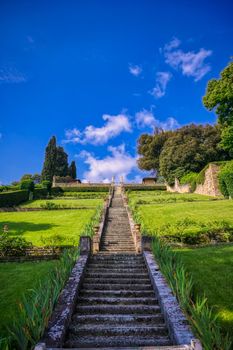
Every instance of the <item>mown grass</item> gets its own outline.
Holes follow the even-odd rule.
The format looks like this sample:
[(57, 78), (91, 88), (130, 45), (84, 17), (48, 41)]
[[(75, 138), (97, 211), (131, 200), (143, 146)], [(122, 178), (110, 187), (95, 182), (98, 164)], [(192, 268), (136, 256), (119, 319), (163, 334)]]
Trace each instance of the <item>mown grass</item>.
[[(129, 195), (129, 202), (136, 218), (142, 225), (142, 230), (144, 234), (161, 236), (182, 234), (181, 235), (190, 234), (194, 236), (209, 229), (215, 230), (220, 229), (220, 231), (225, 229), (232, 233), (233, 225), (233, 201), (229, 200), (213, 200), (205, 196), (190, 194), (176, 194), (161, 192), (151, 194), (133, 191)], [(201, 296), (206, 295), (209, 306), (214, 308), (214, 311), (218, 318), (222, 328), (233, 335), (233, 244), (210, 246), (199, 248), (182, 248), (177, 249), (173, 248), (180, 257), (193, 277), (195, 286), (195, 293)], [(161, 198), (160, 202), (154, 203), (154, 198)], [(166, 198), (173, 198), (174, 196), (176, 200), (171, 199), (170, 203), (166, 201)], [(193, 199), (193, 201), (189, 201), (189, 196)]]
[(0, 335), (3, 336), (7, 334), (6, 327), (10, 327), (15, 320), (17, 320), (18, 312), (18, 303), (21, 299), (23, 294), (32, 288), (36, 288), (37, 283), (39, 283), (39, 280), (46, 280), (47, 276), (52, 269), (57, 263), (57, 261), (48, 261), (46, 262), (36, 262), (14, 263), (1, 263), (0, 266), (0, 316)]
[(2, 231), (3, 226), (7, 224), (9, 230), (7, 235), (16, 236), (24, 237), (28, 241), (32, 242), (34, 246), (59, 245), (77, 245), (79, 241), (79, 237), (83, 232), (86, 226), (91, 220), (95, 213), (95, 209), (81, 209), (77, 210), (54, 210), (30, 212), (4, 212), (0, 213), (0, 231)]
[(233, 259), (233, 244), (229, 245), (223, 245), (201, 248), (195, 248), (175, 249), (176, 253), (182, 260), (195, 281), (195, 292), (200, 295), (205, 295), (208, 300), (208, 304), (212, 306), (219, 319), (224, 329), (233, 335)]
[[(170, 204), (172, 203), (163, 204), (138, 205), (136, 211), (143, 219), (143, 225), (145, 230), (150, 234), (166, 235), (173, 231), (175, 233), (180, 230), (184, 229), (184, 233), (189, 232), (195, 234), (195, 232), (200, 232), (200, 226), (203, 224), (210, 224), (226, 223), (233, 227), (233, 201), (225, 200), (221, 200), (217, 201), (190, 202)], [(182, 225), (186, 221), (190, 223), (183, 228)], [(166, 231), (166, 225), (170, 226), (170, 228)], [(206, 225), (202, 226), (204, 230)], [(174, 230), (170, 230), (173, 226)]]
[(104, 199), (100, 198), (88, 198), (66, 199), (62, 199), (58, 198), (60, 199), (41, 199), (29, 201), (21, 205), (20, 207), (25, 208), (41, 208), (48, 203), (52, 203), (57, 206), (61, 208), (89, 208), (89, 207), (93, 208), (98, 206), (102, 204)]

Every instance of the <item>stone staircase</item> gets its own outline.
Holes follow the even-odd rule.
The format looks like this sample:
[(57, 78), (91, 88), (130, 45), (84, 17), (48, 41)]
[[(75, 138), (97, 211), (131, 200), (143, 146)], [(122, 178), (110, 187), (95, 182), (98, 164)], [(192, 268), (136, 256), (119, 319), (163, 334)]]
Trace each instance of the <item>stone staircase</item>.
[(136, 254), (128, 219), (120, 194), (116, 193), (113, 198), (101, 244), (101, 249), (98, 254), (92, 255), (88, 263), (75, 311), (69, 326), (64, 347), (69, 348), (92, 348), (166, 346), (172, 345), (155, 293), (152, 287), (147, 268), (141, 254)]

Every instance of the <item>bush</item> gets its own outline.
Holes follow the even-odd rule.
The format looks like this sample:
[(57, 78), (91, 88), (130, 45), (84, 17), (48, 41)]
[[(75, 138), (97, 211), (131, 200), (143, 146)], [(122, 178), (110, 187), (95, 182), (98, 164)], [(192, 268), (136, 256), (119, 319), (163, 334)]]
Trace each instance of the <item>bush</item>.
[(32, 247), (32, 243), (26, 241), (24, 238), (20, 237), (8, 237), (7, 233), (4, 233), (0, 238), (0, 256), (5, 256), (3, 257), (10, 256), (22, 256), (26, 255), (26, 249), (30, 248)]
[(19, 191), (9, 192), (4, 192), (0, 193), (0, 207), (9, 207), (16, 206), (28, 200), (29, 196), (28, 191), (26, 190), (17, 190)]
[(20, 189), (25, 190), (27, 190), (31, 192), (34, 190), (34, 184), (33, 180), (27, 179), (29, 180), (23, 180), (20, 184)]
[(53, 202), (48, 201), (47, 200), (45, 204), (41, 204), (40, 207), (43, 209), (49, 210), (60, 209), (61, 207), (61, 206)]
[(110, 188), (110, 186), (93, 186), (89, 185), (91, 186), (86, 186), (68, 187), (62, 187), (61, 189), (65, 192), (108, 192)]
[(191, 188), (191, 192), (194, 192), (196, 188), (197, 183), (198, 173), (192, 172), (190, 172), (185, 175), (181, 177), (180, 182), (181, 185), (188, 184), (189, 184)]
[(35, 190), (34, 188), (33, 197), (35, 199), (42, 199), (47, 198), (48, 193), (47, 189), (43, 188), (36, 188)]
[(220, 189), (224, 197), (229, 197), (233, 198), (233, 160), (226, 163), (221, 168), (219, 175), (219, 181)]
[(42, 184), (42, 188), (46, 189), (48, 193), (49, 192), (50, 193), (52, 186), (52, 185), (51, 181), (45, 180), (43, 182), (42, 180), (41, 186)]
[(165, 185), (161, 185), (157, 184), (159, 185), (152, 185), (154, 186), (146, 185), (124, 185), (124, 189), (127, 191), (153, 191), (162, 190), (166, 190), (166, 186)]

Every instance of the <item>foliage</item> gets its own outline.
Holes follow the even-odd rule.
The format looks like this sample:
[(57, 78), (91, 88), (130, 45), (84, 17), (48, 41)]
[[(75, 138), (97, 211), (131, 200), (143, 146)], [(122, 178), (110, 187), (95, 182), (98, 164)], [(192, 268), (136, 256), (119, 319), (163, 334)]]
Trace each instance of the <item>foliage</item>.
[(65, 192), (109, 192), (110, 188), (110, 185), (102, 186), (91, 186), (79, 185), (81, 186), (71, 187), (62, 187), (62, 190)]
[(219, 79), (213, 79), (209, 81), (207, 87), (206, 94), (203, 98), (203, 103), (208, 110), (215, 110), (218, 117), (218, 123), (222, 126), (222, 130), (220, 146), (226, 151), (233, 157), (233, 62), (230, 62), (227, 67), (224, 68)]
[(46, 198), (48, 194), (48, 192), (46, 188), (35, 188), (33, 194), (33, 198), (35, 199)]
[(189, 184), (191, 188), (191, 192), (194, 192), (196, 188), (197, 179), (198, 175), (198, 173), (194, 172), (190, 172), (188, 173), (187, 173), (183, 176), (182, 176), (180, 180), (180, 184)]
[(45, 151), (45, 158), (42, 171), (42, 180), (45, 180), (52, 181), (53, 177), (55, 173), (56, 165), (56, 156), (57, 152), (56, 139), (54, 135), (51, 139), (50, 139)]
[(32, 174), (25, 174), (21, 177), (20, 182), (27, 180), (32, 180)]
[(27, 249), (32, 247), (32, 244), (21, 237), (12, 237), (7, 234), (9, 233), (3, 233), (0, 237), (0, 256), (22, 256), (26, 255), (26, 251)]
[(46, 189), (48, 193), (50, 193), (52, 186), (52, 185), (51, 181), (45, 180), (43, 180), (41, 184), (42, 184), (42, 188), (45, 188)]
[(65, 183), (70, 183), (74, 182), (74, 179), (69, 175), (65, 176), (56, 176), (56, 183), (60, 184)]
[(219, 179), (220, 189), (224, 197), (229, 197), (233, 198), (233, 160), (228, 162), (223, 166), (222, 165), (219, 175)]
[(57, 176), (67, 176), (68, 174), (68, 156), (66, 152), (65, 152), (63, 147), (59, 146), (56, 149), (56, 162), (54, 175)]
[(167, 245), (163, 243), (157, 238), (155, 238), (153, 244), (153, 251), (161, 270), (167, 279), (171, 287), (173, 292), (177, 297), (183, 310), (184, 310), (190, 321), (194, 329), (197, 336), (201, 341), (205, 350), (230, 350), (232, 343), (229, 336), (222, 333), (216, 317), (214, 314), (213, 309), (208, 306), (207, 300), (204, 296), (194, 295), (193, 293), (194, 287), (194, 283), (191, 275), (188, 273), (186, 268), (182, 262), (177, 256)]
[(160, 156), (160, 172), (171, 186), (174, 182), (175, 177), (179, 179), (186, 174), (190, 172), (198, 172), (202, 170), (204, 166), (210, 162), (227, 159), (228, 155), (223, 150), (219, 149), (218, 144), (220, 141), (220, 131), (218, 127), (209, 125), (204, 126), (191, 124), (175, 131), (172, 134), (165, 143)]
[(33, 348), (43, 334), (44, 330), (47, 325), (54, 306), (65, 283), (69, 275), (77, 257), (77, 249), (66, 250), (63, 254), (58, 264), (47, 276), (46, 281), (40, 282), (36, 289), (33, 289), (22, 297), (18, 305), (19, 315), (17, 319), (9, 326), (8, 331), (10, 335), (8, 340), (10, 348), (14, 348), (22, 350), (25, 350)]
[(229, 152), (230, 156), (233, 157), (233, 126), (229, 126), (222, 129), (221, 137), (223, 139), (221, 140), (220, 145), (224, 150)]
[(75, 161), (72, 161), (68, 169), (68, 175), (72, 177), (71, 178), (75, 180), (77, 177), (77, 172), (76, 165)]
[(31, 192), (34, 190), (34, 184), (33, 180), (29, 179), (21, 181), (20, 185), (20, 189), (23, 190), (27, 190)]
[(28, 191), (26, 190), (17, 190), (19, 191), (15, 191), (11, 192), (12, 191), (4, 192), (0, 193), (0, 207), (9, 207), (16, 206), (28, 200)]
[(125, 183), (124, 188), (127, 192), (130, 191), (151, 191), (166, 190), (166, 186), (164, 185), (157, 184), (152, 186), (148, 185), (128, 185), (126, 184)]
[(208, 110), (212, 110), (215, 109), (218, 119), (219, 123), (223, 126), (233, 126), (233, 62), (230, 62), (226, 68), (221, 72), (221, 76), (219, 80), (213, 79), (209, 81), (207, 87), (206, 94), (203, 98), (203, 103)]
[(137, 150), (139, 155), (141, 156), (138, 160), (138, 165), (140, 169), (145, 170), (156, 170), (158, 173), (159, 167), (159, 160), (160, 154), (165, 143), (169, 136), (170, 136), (171, 132), (166, 132), (160, 129), (156, 129), (154, 135), (144, 134), (141, 135), (138, 140), (137, 145)]
[(103, 202), (103, 196), (101, 197), (93, 197), (93, 194), (91, 197), (73, 198), (66, 198), (62, 197), (51, 199), (42, 199), (29, 201), (23, 204), (22, 204), (21, 208), (36, 208), (51, 209), (49, 210), (56, 209), (65, 209), (78, 208), (76, 209), (85, 208), (94, 208), (102, 204)]

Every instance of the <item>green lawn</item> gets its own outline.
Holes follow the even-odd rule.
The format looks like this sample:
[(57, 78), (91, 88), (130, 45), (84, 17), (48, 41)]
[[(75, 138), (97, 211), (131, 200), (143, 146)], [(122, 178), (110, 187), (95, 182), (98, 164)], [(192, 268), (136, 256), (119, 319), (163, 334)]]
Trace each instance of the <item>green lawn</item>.
[(36, 246), (40, 246), (53, 244), (58, 245), (72, 245), (78, 243), (80, 235), (83, 231), (86, 224), (89, 223), (95, 213), (95, 209), (80, 209), (78, 210), (54, 210), (30, 212), (5, 212), (0, 213), (0, 228), (7, 224), (9, 228), (9, 233), (7, 234), (14, 236), (19, 235), (32, 243)]
[(142, 205), (149, 204), (171, 203), (182, 202), (204, 201), (216, 200), (216, 198), (215, 197), (207, 196), (196, 194), (185, 193), (183, 194), (176, 193), (172, 193), (165, 191), (160, 191), (156, 190), (154, 191), (133, 191), (129, 192), (128, 196), (131, 204), (137, 205), (144, 204)]
[(104, 200), (100, 198), (74, 199), (62, 199), (58, 198), (60, 199), (55, 199), (51, 200), (41, 199), (29, 201), (21, 205), (22, 208), (40, 208), (47, 203), (53, 203), (58, 206), (62, 208), (83, 208), (96, 207), (102, 205), (103, 201)]
[[(150, 234), (158, 233), (162, 235), (168, 234), (172, 231), (172, 227), (174, 227), (174, 231), (184, 229), (194, 233), (199, 232), (203, 223), (211, 225), (215, 224), (218, 225), (228, 223), (232, 228), (233, 224), (233, 201), (227, 200), (220, 200), (218, 201), (189, 202), (177, 203), (143, 205), (139, 205), (136, 210), (142, 218), (144, 229)], [(187, 220), (188, 225), (184, 225)]]
[[(199, 232), (205, 232), (208, 228), (217, 227), (225, 227), (232, 231), (233, 227), (233, 201), (229, 200), (209, 200), (209, 197), (190, 194), (183, 195), (168, 193), (161, 193), (153, 194), (133, 191), (129, 194), (130, 204), (137, 218), (142, 224), (142, 229), (144, 233), (152, 235), (158, 234), (162, 236), (190, 233), (195, 235)], [(208, 299), (208, 304), (213, 307), (218, 316), (223, 328), (233, 334), (233, 244), (229, 244), (199, 248), (193, 248), (175, 249), (192, 275), (196, 286), (196, 292), (201, 295), (205, 294)], [(163, 202), (155, 203), (150, 199), (154, 196), (155, 197), (169, 198), (174, 196), (179, 199), (170, 203)], [(183, 197), (188, 198), (189, 196), (195, 200), (193, 202), (180, 200)]]
[(104, 198), (108, 197), (108, 192), (63, 192), (63, 195), (62, 193), (61, 198), (64, 197), (68, 197), (83, 198), (94, 198), (92, 199), (99, 198)]
[(192, 275), (194, 279), (196, 287), (196, 293), (204, 295), (208, 298), (209, 305), (213, 306), (215, 311), (217, 314), (221, 323), (226, 330), (233, 334), (233, 244), (231, 245), (220, 245), (216, 247), (211, 247), (191, 249), (176, 249), (177, 254), (181, 257), (185, 265)]
[(38, 281), (45, 278), (49, 272), (57, 262), (55, 261), (50, 261), (48, 262), (36, 262), (14, 263), (1, 263), (0, 266), (0, 316), (0, 334), (1, 336), (5, 334), (4, 329), (8, 326), (12, 325), (12, 321), (14, 321), (17, 317), (17, 304), (20, 300), (21, 297), (28, 289), (35, 288)]

